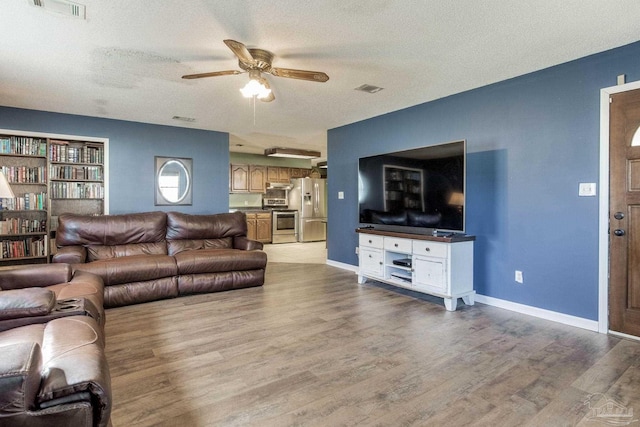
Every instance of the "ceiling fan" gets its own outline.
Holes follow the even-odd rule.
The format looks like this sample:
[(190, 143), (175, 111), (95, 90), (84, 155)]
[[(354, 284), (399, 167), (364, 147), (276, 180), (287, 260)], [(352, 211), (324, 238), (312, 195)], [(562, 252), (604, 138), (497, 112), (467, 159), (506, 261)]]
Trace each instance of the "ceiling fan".
[(185, 75), (181, 77), (184, 79), (194, 79), (220, 76), (241, 74), (245, 72), (249, 73), (250, 81), (241, 91), (245, 97), (256, 97), (265, 102), (270, 102), (274, 100), (275, 96), (271, 90), (268, 82), (260, 73), (267, 73), (279, 77), (291, 78), (317, 82), (325, 82), (329, 80), (329, 76), (323, 72), (302, 70), (272, 67), (273, 53), (262, 49), (254, 48), (247, 48), (243, 43), (228, 39), (223, 41), (238, 58), (240, 68), (245, 71), (231, 70)]

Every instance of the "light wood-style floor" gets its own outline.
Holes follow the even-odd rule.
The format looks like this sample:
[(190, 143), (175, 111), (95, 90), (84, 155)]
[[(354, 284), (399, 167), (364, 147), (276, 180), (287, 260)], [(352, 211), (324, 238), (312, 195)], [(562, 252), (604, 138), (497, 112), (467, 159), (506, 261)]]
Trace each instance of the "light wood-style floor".
[(373, 283), (358, 285), (354, 273), (320, 264), (269, 262), (266, 282), (264, 287), (186, 297), (107, 310), (107, 354), (112, 376), (114, 404), (112, 419), (114, 427), (162, 425), (171, 426), (512, 426), (605, 426), (603, 417), (592, 410), (610, 401), (613, 407), (633, 412), (633, 420), (640, 418), (640, 343), (574, 328), (480, 304), (470, 307), (460, 303), (457, 312), (446, 312), (440, 299), (402, 294)]

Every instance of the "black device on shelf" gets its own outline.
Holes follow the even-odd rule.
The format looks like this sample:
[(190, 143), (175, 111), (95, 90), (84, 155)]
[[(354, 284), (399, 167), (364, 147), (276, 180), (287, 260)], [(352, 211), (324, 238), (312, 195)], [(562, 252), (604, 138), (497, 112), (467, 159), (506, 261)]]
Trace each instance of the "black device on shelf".
[(465, 233), (466, 144), (466, 140), (453, 142), (359, 158), (359, 221), (362, 228), (368, 227), (388, 231), (423, 234), (431, 234), (434, 230)]
[(411, 267), (412, 263), (412, 262), (411, 258), (403, 258), (401, 259), (397, 259), (393, 260), (393, 264), (405, 267)]

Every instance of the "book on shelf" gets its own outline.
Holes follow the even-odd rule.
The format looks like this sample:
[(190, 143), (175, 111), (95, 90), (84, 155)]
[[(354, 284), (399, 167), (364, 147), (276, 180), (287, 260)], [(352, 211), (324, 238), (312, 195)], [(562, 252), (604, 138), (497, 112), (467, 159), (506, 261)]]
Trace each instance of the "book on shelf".
[(9, 154), (35, 156), (46, 156), (47, 148), (47, 144), (45, 139), (39, 138), (16, 136), (0, 136), (0, 154)]

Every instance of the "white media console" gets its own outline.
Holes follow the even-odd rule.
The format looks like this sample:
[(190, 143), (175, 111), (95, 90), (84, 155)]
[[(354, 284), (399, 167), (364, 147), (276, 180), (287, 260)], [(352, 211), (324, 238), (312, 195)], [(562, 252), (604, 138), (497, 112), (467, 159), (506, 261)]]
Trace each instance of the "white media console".
[(384, 231), (372, 229), (357, 229), (359, 236), (359, 267), (358, 280), (361, 285), (367, 278), (419, 292), (444, 298), (445, 307), (449, 311), (456, 311), (457, 299), (461, 297), (466, 305), (473, 305), (475, 293), (473, 286), (473, 250), (474, 236), (454, 235), (447, 237), (441, 237)]

